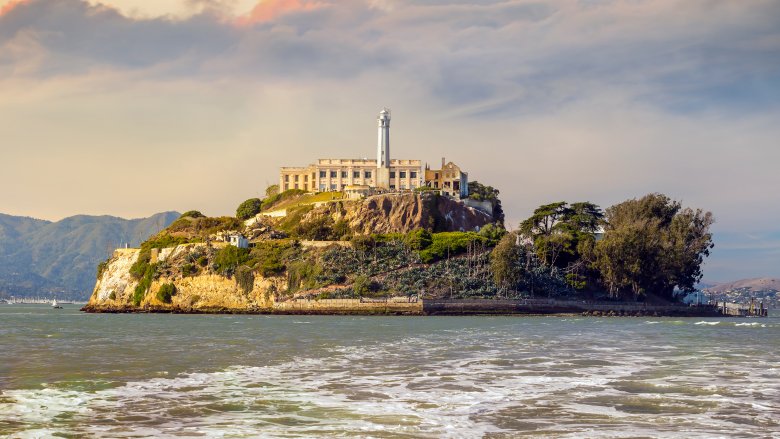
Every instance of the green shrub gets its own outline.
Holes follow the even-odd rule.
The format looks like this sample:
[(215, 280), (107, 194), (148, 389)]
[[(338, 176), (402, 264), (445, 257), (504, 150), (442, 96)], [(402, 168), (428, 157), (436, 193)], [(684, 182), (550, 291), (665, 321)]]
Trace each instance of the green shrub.
[(200, 212), (196, 210), (191, 210), (182, 214), (179, 218), (201, 218), (205, 216)]
[(323, 267), (314, 260), (298, 260), (288, 264), (287, 268), (288, 274), (288, 292), (294, 292), (300, 289), (312, 289), (324, 286), (320, 281), (323, 270)]
[(111, 291), (110, 296), (109, 294), (109, 299), (112, 300), (116, 300), (116, 293), (115, 291)]
[(149, 264), (147, 263), (143, 266), (145, 267), (144, 272), (135, 288), (133, 298), (133, 303), (135, 306), (139, 306), (148, 291), (155, 276), (156, 272), (157, 264)]
[(299, 189), (291, 189), (281, 193), (277, 193), (273, 195), (269, 196), (262, 201), (261, 210), (268, 210), (276, 204), (282, 201), (298, 196), (302, 195), (306, 193), (306, 191)]
[(433, 242), (432, 235), (428, 230), (424, 229), (418, 229), (410, 232), (405, 237), (404, 241), (410, 249), (420, 251), (425, 249), (429, 247)]
[(263, 277), (268, 277), (277, 276), (283, 273), (286, 269), (286, 262), (298, 256), (300, 249), (294, 241), (288, 240), (280, 240), (276, 241), (266, 241), (257, 243), (251, 252), (251, 256), (254, 266)]
[(429, 247), (419, 252), (421, 261), (425, 263), (430, 263), (463, 253), (468, 249), (468, 245), (473, 242), (488, 242), (486, 238), (474, 232), (441, 232), (432, 235), (432, 242)]
[(198, 265), (202, 267), (206, 267), (208, 264), (208, 258), (206, 255), (202, 255), (198, 257), (196, 261)]
[(249, 293), (253, 289), (254, 283), (255, 278), (253, 270), (249, 267), (245, 266), (241, 266), (236, 269), (235, 276), (236, 283), (245, 293)]
[(97, 272), (96, 276), (97, 280), (101, 280), (100, 279), (107, 268), (109, 264), (110, 259), (100, 262), (97, 268)]
[(279, 229), (293, 236), (298, 236), (299, 231), (298, 227), (305, 215), (315, 208), (313, 205), (301, 205), (287, 210), (287, 214), (278, 225)]
[(478, 234), (483, 237), (487, 239), (487, 244), (490, 246), (495, 246), (507, 232), (504, 228), (491, 223), (484, 226), (479, 230)]
[(198, 267), (194, 265), (189, 263), (186, 263), (181, 266), (181, 273), (183, 277), (193, 276), (198, 273)]
[(176, 288), (174, 284), (170, 283), (166, 283), (161, 285), (155, 297), (161, 302), (168, 304), (171, 304), (172, 296), (176, 294)]
[(246, 248), (240, 248), (229, 245), (217, 251), (214, 260), (214, 265), (216, 272), (222, 275), (230, 277), (234, 274), (237, 267), (245, 263), (250, 260), (250, 250)]
[(250, 198), (245, 201), (239, 205), (236, 211), (236, 217), (241, 220), (246, 220), (253, 217), (259, 213), (261, 209), (262, 201), (258, 198)]

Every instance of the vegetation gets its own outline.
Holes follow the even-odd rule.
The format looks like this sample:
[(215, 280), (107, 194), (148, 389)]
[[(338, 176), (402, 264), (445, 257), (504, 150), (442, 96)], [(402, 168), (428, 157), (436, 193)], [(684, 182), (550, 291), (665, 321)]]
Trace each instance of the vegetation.
[(255, 216), (261, 211), (262, 201), (258, 198), (250, 198), (245, 201), (239, 205), (236, 211), (236, 217), (241, 220), (246, 220)]
[(517, 235), (513, 233), (509, 233), (503, 236), (492, 252), (490, 258), (490, 264), (496, 286), (501, 290), (516, 289), (522, 279), (523, 273), (523, 269), (521, 255), (521, 247), (517, 243)]
[(176, 288), (174, 284), (170, 283), (166, 283), (161, 285), (156, 295), (157, 300), (163, 303), (170, 304), (172, 300), (172, 296), (176, 294)]
[(292, 199), (302, 195), (306, 193), (306, 191), (298, 189), (292, 189), (279, 193), (278, 190), (278, 185), (276, 192), (268, 196), (262, 201), (261, 210), (271, 210), (272, 208), (276, 209), (279, 208), (277, 205), (284, 201)]
[(274, 185), (270, 185), (266, 188), (265, 193), (266, 198), (276, 196), (279, 192), (279, 185), (275, 184)]
[(419, 252), (420, 258), (423, 263), (430, 263), (457, 255), (466, 252), (469, 247), (477, 243), (485, 245), (488, 240), (484, 237), (475, 232), (440, 232), (432, 235), (432, 241), (430, 245)]
[(236, 284), (241, 288), (244, 293), (248, 293), (252, 290), (254, 286), (254, 282), (255, 278), (253, 270), (249, 267), (245, 266), (241, 266), (236, 269), (235, 276)]
[(250, 250), (246, 248), (240, 248), (229, 245), (218, 250), (215, 255), (214, 260), (214, 269), (219, 274), (227, 277), (231, 277), (239, 266), (245, 264), (250, 261)]
[(494, 222), (501, 227), (504, 227), (504, 221), (505, 217), (499, 196), (499, 190), (494, 188), (491, 186), (484, 185), (476, 181), (470, 181), (468, 184), (469, 196), (468, 198), (478, 201), (490, 201), (492, 206)]
[(713, 222), (712, 213), (683, 207), (663, 194), (650, 194), (638, 199), (632, 199), (608, 208), (606, 212), (606, 231), (603, 239), (595, 244), (593, 254), (593, 266), (598, 269), (611, 296), (636, 298), (650, 293), (668, 299), (673, 299), (675, 287), (684, 292), (694, 291), (694, 285), (702, 278), (701, 265), (713, 246), (712, 235), (709, 230)]
[(110, 258), (108, 259), (103, 261), (98, 264), (97, 270), (96, 279), (100, 279), (107, 268), (109, 264), (110, 260)]
[(569, 205), (562, 201), (541, 206), (534, 211), (533, 215), (521, 223), (520, 231), (533, 240), (537, 255), (545, 265), (564, 268), (580, 260), (585, 249), (592, 246), (595, 239), (595, 233), (603, 216), (599, 207), (589, 202), (580, 202)]
[(149, 289), (153, 280), (154, 280), (156, 274), (157, 264), (147, 264), (144, 265), (144, 272), (140, 277), (137, 285), (134, 290), (133, 303), (136, 307), (140, 305)]
[(201, 218), (205, 216), (200, 212), (196, 210), (191, 210), (182, 214), (179, 218)]

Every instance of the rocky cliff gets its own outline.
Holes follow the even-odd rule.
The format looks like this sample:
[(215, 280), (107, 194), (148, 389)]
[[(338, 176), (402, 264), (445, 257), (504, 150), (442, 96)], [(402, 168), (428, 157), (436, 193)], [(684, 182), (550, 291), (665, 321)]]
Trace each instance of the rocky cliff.
[[(243, 223), (231, 217), (209, 218), (196, 212), (184, 215), (136, 249), (119, 249), (100, 267), (94, 291), (85, 310), (92, 311), (271, 312), (285, 307), (300, 310), (289, 302), (317, 297), (339, 300), (360, 298), (365, 296), (410, 298), (424, 291), (429, 295), (444, 294), (444, 289), (458, 288), (467, 294), (494, 294), (495, 288), (487, 271), (487, 253), (500, 237), (500, 229), (482, 227), (492, 222), (491, 216), (457, 201), (431, 193), (381, 194), (361, 200), (336, 200), (315, 204), (293, 203), (283, 217), (259, 217)], [(251, 249), (229, 246), (224, 238), (242, 233), (251, 243)], [(451, 281), (446, 288), (438, 281), (445, 269), (450, 276), (462, 275), (462, 279)], [(401, 300), (392, 312), (408, 312)], [(391, 311), (386, 305), (377, 305), (381, 312)]]
[[(210, 244), (195, 243), (161, 249), (156, 264), (159, 276), (154, 278), (138, 303), (134, 302), (135, 291), (141, 281), (131, 274), (131, 268), (138, 260), (141, 253), (141, 249), (118, 249), (107, 262), (98, 277), (94, 291), (85, 309), (91, 311), (167, 310), (192, 311), (242, 311), (270, 309), (274, 293), (285, 283), (283, 278), (268, 279), (261, 276), (252, 276), (251, 287), (247, 288), (243, 287), (234, 276), (220, 275), (207, 268), (193, 274), (182, 272), (181, 268), (196, 256), (225, 246), (220, 242), (216, 248)], [(158, 294), (164, 285), (174, 285), (173, 293), (168, 301), (162, 300)]]
[(376, 233), (405, 233), (418, 229), (426, 229), (434, 232), (457, 231), (476, 231), (493, 221), (492, 215), (468, 206), (461, 202), (429, 192), (422, 193), (382, 194), (355, 201), (341, 201), (321, 203), (302, 216), (299, 223), (306, 224), (328, 216), (329, 220), (345, 222), (353, 235), (366, 235)]

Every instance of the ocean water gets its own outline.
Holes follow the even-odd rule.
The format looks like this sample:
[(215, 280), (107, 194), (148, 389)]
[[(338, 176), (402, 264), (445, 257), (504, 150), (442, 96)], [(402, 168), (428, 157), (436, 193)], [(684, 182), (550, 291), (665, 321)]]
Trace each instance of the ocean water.
[(83, 314), (72, 304), (59, 311), (43, 305), (0, 305), (0, 437), (375, 437), (379, 438), (630, 437), (780, 437), (780, 319), (579, 318), (573, 317), (384, 317)]

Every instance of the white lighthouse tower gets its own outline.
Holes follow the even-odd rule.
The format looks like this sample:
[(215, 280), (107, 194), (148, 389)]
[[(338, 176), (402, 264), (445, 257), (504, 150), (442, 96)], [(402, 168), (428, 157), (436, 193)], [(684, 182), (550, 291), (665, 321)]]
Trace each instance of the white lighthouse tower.
[(385, 189), (389, 189), (390, 185), (390, 121), (391, 117), (390, 110), (385, 107), (379, 114), (377, 118), (378, 130), (376, 186)]

